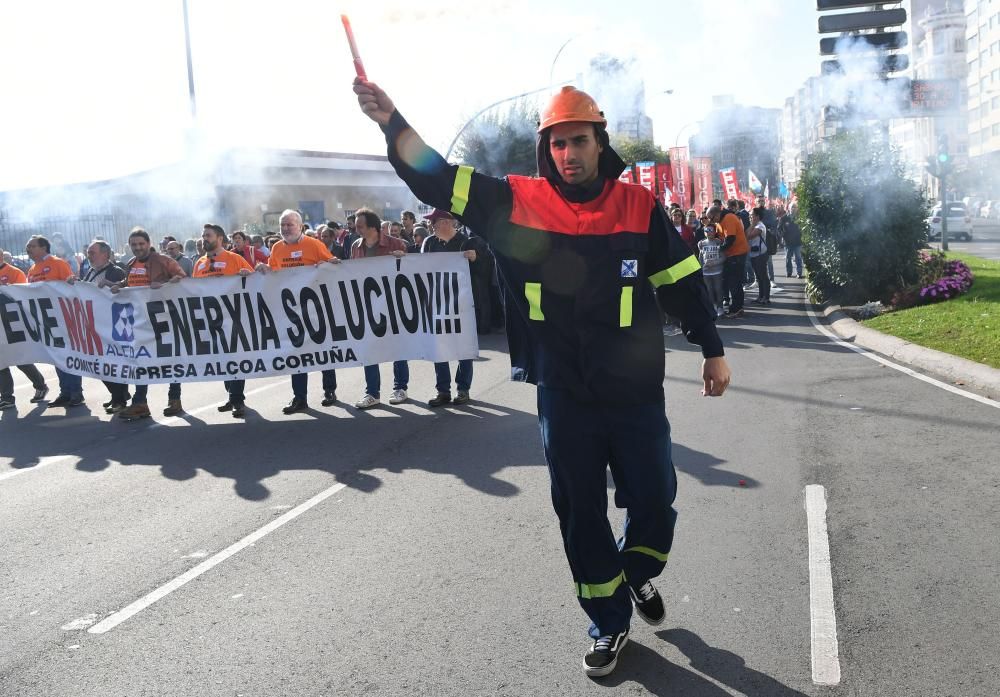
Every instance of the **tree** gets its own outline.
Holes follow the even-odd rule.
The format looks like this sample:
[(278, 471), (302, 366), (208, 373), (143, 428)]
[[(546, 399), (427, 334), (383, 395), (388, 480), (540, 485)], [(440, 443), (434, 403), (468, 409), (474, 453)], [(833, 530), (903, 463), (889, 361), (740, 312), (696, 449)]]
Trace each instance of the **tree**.
[(669, 156), (664, 150), (657, 146), (650, 140), (639, 140), (625, 136), (616, 136), (611, 143), (612, 147), (628, 165), (634, 164), (638, 162), (654, 162), (658, 164), (666, 164), (669, 160)]
[(847, 304), (859, 304), (873, 300), (889, 301), (894, 291), (913, 283), (917, 276), (919, 251), (926, 241), (927, 203), (914, 183), (905, 177), (902, 163), (880, 132), (862, 129), (839, 134), (829, 141), (826, 148), (809, 158), (796, 191), (799, 204), (798, 219), (803, 232), (803, 254), (809, 273), (809, 293), (815, 300), (833, 300)]
[(503, 176), (507, 174), (533, 175), (537, 173), (536, 153), (536, 133), (538, 121), (538, 110), (521, 100), (512, 104), (507, 113), (494, 111), (481, 117), (468, 126), (456, 148), (456, 154), (460, 161), (473, 167), (478, 171), (493, 176)]

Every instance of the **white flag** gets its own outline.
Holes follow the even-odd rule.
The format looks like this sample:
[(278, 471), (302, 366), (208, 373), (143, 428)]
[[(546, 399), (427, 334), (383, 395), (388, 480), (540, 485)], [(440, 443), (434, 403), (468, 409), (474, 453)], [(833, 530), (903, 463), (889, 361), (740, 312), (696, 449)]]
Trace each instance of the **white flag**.
[(749, 174), (749, 186), (752, 191), (756, 192), (760, 192), (762, 188), (762, 185), (759, 179), (752, 171), (753, 170), (748, 170)]

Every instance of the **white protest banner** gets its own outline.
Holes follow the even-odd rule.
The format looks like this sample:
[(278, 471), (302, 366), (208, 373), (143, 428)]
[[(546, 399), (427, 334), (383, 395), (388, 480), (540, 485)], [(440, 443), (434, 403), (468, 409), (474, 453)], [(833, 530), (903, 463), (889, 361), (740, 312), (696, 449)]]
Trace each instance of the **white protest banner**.
[(373, 258), (259, 274), (183, 280), (155, 290), (147, 288), (124, 289), (117, 294), (85, 283), (50, 282), (0, 286), (0, 367), (30, 363), (50, 363), (69, 373), (116, 382), (136, 384), (254, 378), (409, 359), (444, 361), (478, 357), (478, 344), (468, 262), (460, 252)]

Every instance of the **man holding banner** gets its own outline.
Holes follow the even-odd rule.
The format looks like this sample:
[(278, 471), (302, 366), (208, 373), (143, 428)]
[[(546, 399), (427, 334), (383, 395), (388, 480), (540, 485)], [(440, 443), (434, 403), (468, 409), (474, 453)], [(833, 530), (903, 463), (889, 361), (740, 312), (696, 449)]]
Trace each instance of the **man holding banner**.
[[(194, 263), (192, 278), (208, 278), (222, 276), (239, 275), (246, 276), (255, 270), (241, 254), (225, 250), (223, 246), (225, 235), (222, 226), (210, 223), (204, 225), (202, 237), (205, 255)], [(227, 402), (218, 408), (219, 412), (231, 411), (234, 418), (245, 418), (245, 379), (223, 381), (228, 395)]]
[[(160, 254), (153, 248), (147, 231), (140, 227), (132, 228), (128, 242), (134, 256), (126, 266), (126, 279), (120, 284), (111, 285), (110, 289), (115, 295), (124, 287), (134, 288), (145, 287), (155, 290), (167, 283), (179, 282), (186, 275), (178, 262), (166, 255)], [(151, 416), (147, 401), (148, 384), (136, 384), (131, 406), (117, 413), (120, 420), (131, 421)], [(164, 416), (176, 416), (183, 411), (181, 403), (181, 386), (179, 382), (171, 382), (168, 388), (168, 405), (163, 411)]]
[[(662, 599), (650, 581), (662, 572), (674, 537), (676, 483), (663, 395), (664, 355), (658, 298), (665, 311), (680, 318), (688, 340), (703, 347), (703, 395), (720, 397), (729, 385), (730, 373), (698, 262), (667, 220), (662, 207), (644, 187), (619, 182), (625, 163), (610, 147), (606, 121), (592, 97), (572, 87), (563, 87), (541, 112), (536, 155), (540, 177), (489, 178), (467, 166), (451, 165), (425, 144), (379, 86), (360, 76), (353, 83), (362, 111), (384, 130), (391, 165), (421, 201), (449, 212), (487, 241), (494, 252), (505, 296), (513, 379), (537, 385), (538, 410), (543, 446), (551, 478), (552, 494), (579, 603), (590, 618), (592, 643), (583, 660), (584, 673), (595, 677), (611, 674), (626, 643), (633, 609), (648, 624), (659, 624), (666, 618)], [(616, 485), (616, 504), (628, 510), (623, 538), (617, 543), (607, 516), (607, 470), (610, 466)]]
[[(42, 235), (34, 235), (29, 240), (24, 249), (33, 263), (27, 273), (28, 283), (41, 282), (67, 281), (74, 277), (71, 267), (66, 261), (52, 255), (50, 241)], [(56, 371), (60, 387), (60, 392), (56, 399), (47, 404), (47, 408), (81, 406), (84, 402), (81, 377), (62, 370), (57, 367)]]
[[(256, 270), (263, 273), (311, 265), (317, 265), (324, 262), (335, 263), (340, 262), (320, 240), (305, 235), (305, 230), (301, 214), (297, 210), (286, 209), (280, 217), (279, 222), (282, 239), (275, 243), (271, 250), (267, 264), (258, 263)], [(285, 415), (307, 410), (308, 372), (301, 372), (291, 375), (293, 394), (291, 402), (281, 410)], [(336, 373), (334, 369), (322, 370), (322, 384), (324, 392), (322, 406), (330, 406), (336, 403)]]
[[(35, 365), (30, 363), (16, 366), (29, 379), (35, 389), (35, 393), (31, 400), (32, 404), (43, 401), (48, 391), (44, 378)], [(15, 404), (13, 377), (9, 367), (0, 368), (0, 410), (14, 408)], [(0, 248), (0, 287), (8, 285), (27, 283), (27, 278), (23, 271), (4, 260), (5, 251)]]

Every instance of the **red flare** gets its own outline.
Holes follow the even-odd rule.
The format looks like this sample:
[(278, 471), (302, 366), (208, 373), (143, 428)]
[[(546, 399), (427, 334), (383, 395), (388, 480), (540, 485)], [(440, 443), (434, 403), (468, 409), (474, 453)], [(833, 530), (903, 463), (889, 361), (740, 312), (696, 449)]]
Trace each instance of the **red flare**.
[(346, 15), (341, 15), (342, 21), (352, 55), (356, 73), (359, 78), (368, 81), (363, 64), (360, 57), (350, 21)]

